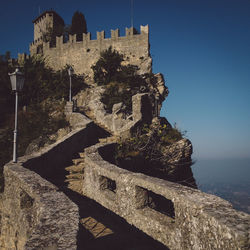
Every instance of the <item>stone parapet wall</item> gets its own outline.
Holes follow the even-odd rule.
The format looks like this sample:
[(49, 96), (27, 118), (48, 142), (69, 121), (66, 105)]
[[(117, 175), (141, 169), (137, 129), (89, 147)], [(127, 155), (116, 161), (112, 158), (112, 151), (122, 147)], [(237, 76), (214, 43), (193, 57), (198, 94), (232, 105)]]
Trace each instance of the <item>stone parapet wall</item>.
[[(91, 67), (99, 58), (101, 52), (107, 49), (111, 46), (120, 53), (124, 55), (125, 64), (131, 64), (139, 66), (139, 73), (149, 73), (152, 69), (152, 60), (149, 54), (149, 36), (148, 25), (140, 27), (140, 34), (135, 34), (133, 28), (126, 28), (126, 36), (120, 37), (118, 29), (114, 30), (111, 30), (111, 37), (106, 39), (104, 31), (100, 32), (97, 32), (97, 39), (92, 41), (90, 33), (84, 34), (81, 41), (77, 41), (76, 35), (70, 35), (68, 40), (65, 44), (62, 36), (56, 38), (56, 47), (51, 47), (49, 42), (46, 43), (40, 40), (34, 41), (30, 46), (30, 55), (33, 56), (42, 51), (42, 53), (46, 60), (47, 64), (55, 70), (61, 69), (67, 65), (72, 65), (76, 74), (84, 74), (87, 76), (92, 77), (93, 73)], [(39, 45), (41, 49), (37, 49)]]
[(77, 249), (77, 238), (79, 218), (78, 207), (62, 192), (54, 185), (50, 181), (56, 182), (65, 163), (71, 161), (73, 153), (82, 151), (84, 147), (97, 142), (98, 138), (98, 130), (91, 120), (79, 114), (72, 113), (68, 118), (72, 121), (73, 131), (55, 143), (44, 148), (38, 152), (19, 158), (17, 163), (10, 162), (4, 166), (4, 181), (5, 179), (4, 191), (1, 195), (0, 203), (0, 236), (0, 249), (48, 249), (46, 250), (59, 249), (67, 250), (70, 249)]
[(149, 93), (139, 93), (133, 96), (132, 97), (132, 113), (130, 116), (126, 116), (123, 112), (123, 103), (118, 103), (113, 105), (112, 113), (111, 114), (106, 111), (104, 105), (101, 100), (101, 96), (105, 89), (101, 85), (91, 90), (87, 95), (81, 92), (74, 97), (77, 99), (77, 107), (87, 109), (92, 113), (93, 118), (96, 122), (105, 127), (115, 135), (123, 137), (129, 137), (132, 131), (136, 129), (139, 124), (148, 123), (152, 122), (153, 114), (152, 105), (150, 105), (150, 100)]
[[(117, 214), (133, 225), (167, 246), (172, 249), (250, 249), (249, 233), (250, 215), (234, 210), (230, 203), (216, 196), (204, 193), (200, 191), (163, 180), (147, 176), (143, 174), (130, 172), (104, 161), (99, 152), (110, 152), (107, 145), (95, 145), (85, 150), (85, 169), (82, 190), (83, 194), (95, 200), (99, 203)], [(160, 203), (162, 209), (158, 208)]]
[[(133, 173), (104, 161), (102, 157), (113, 154), (114, 144), (97, 144), (85, 149), (84, 177), (82, 184), (82, 194), (94, 200), (123, 218), (129, 223), (135, 226), (156, 240), (161, 242), (171, 249), (246, 249), (250, 248), (249, 233), (250, 215), (234, 210), (230, 203), (216, 196), (207, 194), (200, 191), (139, 173)], [(75, 152), (79, 152), (88, 146), (96, 143), (101, 134), (100, 129), (84, 116), (72, 113), (68, 118), (72, 123), (74, 130), (57, 142), (33, 154), (19, 158), (19, 163), (7, 163), (4, 168), (5, 185), (0, 201), (0, 232), (0, 249), (42, 249), (46, 250), (59, 249), (77, 249), (77, 239), (79, 216), (78, 207), (53, 184), (61, 173), (65, 163), (71, 160)]]
[(26, 159), (25, 158), (18, 164), (11, 163), (7, 164), (4, 169), (5, 189), (2, 197), (1, 212), (1, 226), (0, 249), (25, 249), (29, 250), (38, 249), (76, 249), (76, 237), (78, 229), (78, 223), (79, 219), (78, 208), (68, 197), (61, 192), (53, 185), (35, 173), (23, 167)]

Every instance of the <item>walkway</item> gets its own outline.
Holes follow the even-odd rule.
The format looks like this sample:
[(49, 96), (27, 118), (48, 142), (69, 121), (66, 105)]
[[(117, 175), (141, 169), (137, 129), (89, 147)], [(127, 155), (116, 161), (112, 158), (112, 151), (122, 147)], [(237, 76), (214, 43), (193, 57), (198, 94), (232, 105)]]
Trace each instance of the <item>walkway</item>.
[[(84, 162), (84, 152), (78, 152), (73, 157), (71, 162), (65, 163), (65, 166), (61, 166), (60, 171), (56, 173), (56, 176), (41, 176), (44, 178), (53, 183), (71, 199), (74, 203), (78, 205), (80, 218), (79, 224), (78, 241), (78, 250), (164, 250), (168, 249), (162, 244), (148, 236), (143, 232), (128, 224), (125, 220), (103, 207), (93, 200), (79, 194), (79, 183), (83, 177), (84, 166), (82, 165)], [(112, 139), (112, 137), (108, 137), (110, 134), (104, 131), (105, 137), (109, 139), (99, 139), (102, 141)], [(72, 188), (77, 191), (72, 191), (68, 186)]]

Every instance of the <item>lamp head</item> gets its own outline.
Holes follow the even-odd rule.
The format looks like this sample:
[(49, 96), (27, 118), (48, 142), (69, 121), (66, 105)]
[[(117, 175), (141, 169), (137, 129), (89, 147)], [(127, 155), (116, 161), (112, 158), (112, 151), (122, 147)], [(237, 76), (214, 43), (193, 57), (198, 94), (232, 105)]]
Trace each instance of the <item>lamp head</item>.
[(10, 78), (11, 82), (12, 90), (15, 91), (21, 91), (23, 89), (24, 83), (25, 77), (24, 79), (24, 74), (19, 71), (19, 68), (16, 68), (15, 72), (11, 73), (9, 73)]
[(68, 71), (69, 76), (73, 76), (72, 75), (74, 72), (73, 68), (71, 66), (70, 68), (69, 66)]

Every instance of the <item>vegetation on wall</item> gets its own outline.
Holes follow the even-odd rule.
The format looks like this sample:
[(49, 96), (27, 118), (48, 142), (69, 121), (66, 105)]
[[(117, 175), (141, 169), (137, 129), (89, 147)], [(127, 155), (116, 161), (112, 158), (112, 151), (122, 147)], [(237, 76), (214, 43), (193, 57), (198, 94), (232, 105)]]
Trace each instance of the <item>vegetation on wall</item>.
[(99, 59), (96, 63), (92, 68), (94, 75), (94, 81), (100, 86), (105, 86), (105, 92), (103, 93), (101, 101), (105, 104), (105, 107), (108, 112), (112, 112), (112, 108), (115, 103), (123, 102), (126, 108), (127, 113), (131, 113), (132, 103), (132, 96), (137, 93), (148, 91), (149, 85), (146, 80), (150, 75), (141, 75), (137, 74), (138, 67), (134, 65), (122, 65), (123, 60), (123, 55), (109, 47), (108, 49), (102, 52)]
[[(45, 67), (45, 62), (43, 59), (39, 59), (32, 57), (25, 61), (22, 67), (25, 77), (25, 83), (21, 100), (21, 105), (37, 104), (46, 99), (53, 99), (55, 100), (65, 98), (63, 99), (67, 99), (69, 95), (69, 78), (67, 70), (68, 67), (66, 67), (60, 71), (53, 71), (51, 68)], [(72, 96), (82, 89), (86, 87), (86, 85), (83, 80), (83, 78), (77, 75), (72, 75)]]
[(184, 148), (178, 149), (179, 148), (170, 149), (172, 145), (182, 139), (185, 132), (182, 132), (175, 127), (177, 126), (172, 127), (165, 119), (162, 123), (152, 123), (150, 126), (145, 124), (142, 129), (136, 131), (136, 133), (130, 138), (118, 141), (115, 152), (115, 156), (114, 163), (122, 168), (128, 169), (130, 171), (144, 173), (144, 174), (171, 181), (178, 182), (181, 184), (196, 188), (195, 180), (193, 178), (192, 172), (190, 167), (192, 164), (191, 158), (182, 162), (174, 163), (172, 161), (180, 152)]
[(93, 71), (94, 75), (94, 81), (99, 85), (105, 85), (111, 82), (112, 81), (118, 81), (122, 66), (121, 63), (123, 60), (123, 55), (119, 54), (120, 53), (115, 50), (111, 50), (113, 49), (110, 46), (108, 49), (101, 52), (100, 57), (96, 64), (91, 67)]
[(163, 152), (166, 147), (182, 139), (183, 133), (179, 131), (176, 127), (173, 128), (167, 121), (163, 124), (151, 124), (150, 126), (146, 124), (140, 129), (137, 130), (133, 137), (122, 141), (120, 141), (118, 148), (117, 155), (117, 159), (121, 159), (126, 158), (130, 156), (137, 156), (141, 157), (146, 160), (150, 161), (150, 165), (155, 162), (162, 162), (162, 164), (167, 164), (169, 159)]

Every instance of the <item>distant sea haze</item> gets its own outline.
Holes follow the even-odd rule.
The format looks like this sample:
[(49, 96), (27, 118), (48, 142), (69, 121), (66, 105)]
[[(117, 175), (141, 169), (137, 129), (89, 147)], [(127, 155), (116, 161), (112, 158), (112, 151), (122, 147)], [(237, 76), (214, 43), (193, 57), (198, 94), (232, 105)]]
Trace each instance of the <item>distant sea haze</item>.
[(250, 158), (248, 159), (197, 159), (196, 163), (192, 166), (193, 174), (199, 189), (204, 192), (214, 194), (232, 203), (233, 207), (238, 210), (243, 211), (250, 214)]

